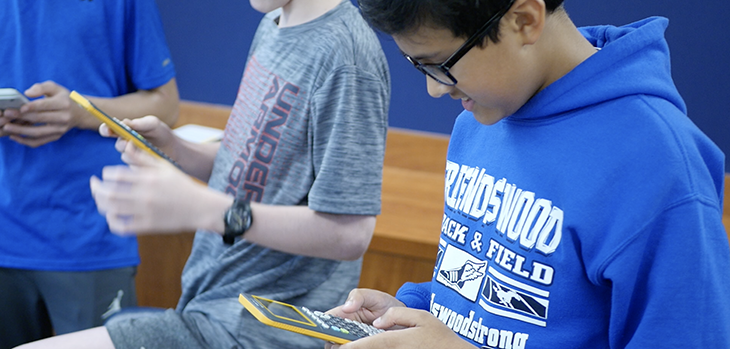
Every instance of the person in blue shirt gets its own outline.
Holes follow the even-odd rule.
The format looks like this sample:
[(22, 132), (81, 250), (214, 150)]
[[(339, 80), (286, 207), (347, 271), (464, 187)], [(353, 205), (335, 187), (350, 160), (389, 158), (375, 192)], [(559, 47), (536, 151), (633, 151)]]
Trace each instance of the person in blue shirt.
[(97, 1), (5, 0), (0, 3), (0, 88), (14, 88), (24, 93), (31, 101), (20, 108), (0, 111), (0, 235), (0, 337), (0, 348), (7, 348), (36, 339), (98, 326), (119, 308), (136, 304), (134, 278), (139, 260), (136, 238), (112, 235), (104, 217), (99, 214), (89, 189), (89, 177), (100, 174), (104, 166), (122, 163), (112, 141), (98, 135), (99, 122), (69, 99), (69, 90), (77, 90), (110, 115), (123, 119), (155, 114), (170, 126), (177, 120), (179, 98), (174, 69), (154, 0)]
[(360, 0), (362, 14), (374, 27), (392, 36), (403, 54), (425, 77), (429, 95), (461, 100), (464, 109), (453, 127), (445, 169), (444, 211), (440, 242), (432, 282), (404, 285), (395, 297), (374, 290), (354, 289), (345, 303), (329, 312), (392, 330), (346, 344), (342, 348), (589, 348), (730, 348), (730, 247), (721, 221), (725, 155), (689, 120), (685, 104), (672, 81), (668, 47), (663, 35), (668, 19), (653, 17), (624, 26), (575, 27), (560, 0), (497, 0), (475, 1), (433, 0)]

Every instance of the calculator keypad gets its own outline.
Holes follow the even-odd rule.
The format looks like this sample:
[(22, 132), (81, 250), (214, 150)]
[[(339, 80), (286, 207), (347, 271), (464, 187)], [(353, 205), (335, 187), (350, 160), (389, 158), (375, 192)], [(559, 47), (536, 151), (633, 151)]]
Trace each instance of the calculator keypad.
[(341, 333), (354, 335), (359, 338), (368, 336), (383, 332), (385, 331), (374, 327), (364, 323), (330, 315), (319, 311), (311, 311), (306, 308), (302, 308), (306, 314), (313, 318), (318, 325), (324, 328), (336, 331)]

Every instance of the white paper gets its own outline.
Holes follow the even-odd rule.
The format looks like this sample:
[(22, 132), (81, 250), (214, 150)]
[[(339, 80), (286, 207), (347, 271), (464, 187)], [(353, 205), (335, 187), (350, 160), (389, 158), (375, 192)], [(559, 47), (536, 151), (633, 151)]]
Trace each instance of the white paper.
[(220, 141), (223, 135), (223, 130), (206, 126), (194, 124), (187, 124), (174, 129), (173, 131), (176, 135), (185, 140), (196, 143), (210, 143)]

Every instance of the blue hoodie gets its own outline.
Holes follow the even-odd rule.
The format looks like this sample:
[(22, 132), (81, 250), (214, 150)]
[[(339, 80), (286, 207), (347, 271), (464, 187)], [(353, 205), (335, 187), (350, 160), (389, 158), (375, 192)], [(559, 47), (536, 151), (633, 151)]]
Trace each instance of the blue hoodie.
[(456, 121), (450, 142), (445, 177), (445, 205), (437, 263), (432, 283), (405, 284), (397, 297), (409, 306), (426, 309), (473, 345), (491, 348), (730, 348), (730, 248), (721, 220), (724, 168), (724, 154), (686, 117), (686, 108), (672, 81), (667, 44), (663, 36), (668, 20), (651, 18), (621, 28), (604, 26), (580, 29), (586, 38), (601, 50), (535, 96), (514, 114), (489, 127), (478, 123), (470, 112), (463, 112)]

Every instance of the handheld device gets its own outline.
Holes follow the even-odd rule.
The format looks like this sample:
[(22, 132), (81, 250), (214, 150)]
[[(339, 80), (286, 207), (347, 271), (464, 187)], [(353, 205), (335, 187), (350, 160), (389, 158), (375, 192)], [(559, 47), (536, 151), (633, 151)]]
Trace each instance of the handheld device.
[(171, 158), (149, 142), (144, 137), (116, 118), (108, 115), (99, 109), (91, 102), (76, 91), (73, 91), (69, 94), (71, 99), (109, 127), (114, 133), (127, 140), (132, 142), (138, 147), (157, 157), (161, 158), (168, 161), (180, 169), (180, 166)]
[(13, 88), (0, 88), (0, 110), (9, 109), (16, 109), (20, 108), (24, 104), (30, 102), (24, 95), (17, 90)]
[(272, 300), (249, 294), (241, 293), (238, 301), (258, 320), (267, 325), (317, 338), (338, 344), (342, 344), (375, 334), (383, 331), (367, 324), (326, 314), (319, 311), (313, 311), (306, 308)]

